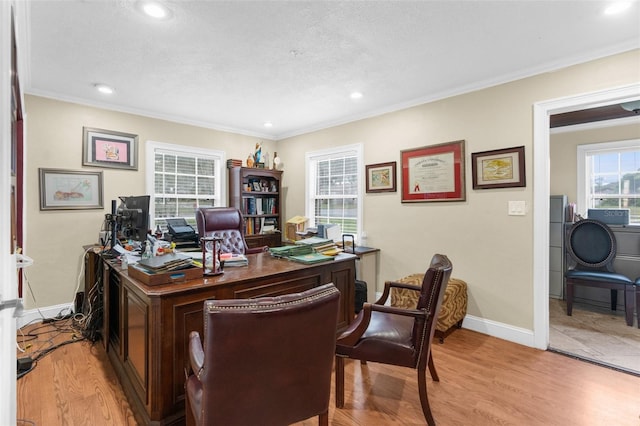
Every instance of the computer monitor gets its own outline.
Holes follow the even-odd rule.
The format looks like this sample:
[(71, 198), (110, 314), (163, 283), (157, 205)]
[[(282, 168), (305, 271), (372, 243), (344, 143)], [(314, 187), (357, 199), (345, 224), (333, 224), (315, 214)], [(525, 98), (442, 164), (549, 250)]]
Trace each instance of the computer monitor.
[(139, 241), (146, 241), (150, 222), (149, 214), (150, 196), (146, 195), (143, 196), (123, 196), (119, 197), (122, 202), (118, 209), (118, 214), (120, 221), (120, 232), (124, 238)]

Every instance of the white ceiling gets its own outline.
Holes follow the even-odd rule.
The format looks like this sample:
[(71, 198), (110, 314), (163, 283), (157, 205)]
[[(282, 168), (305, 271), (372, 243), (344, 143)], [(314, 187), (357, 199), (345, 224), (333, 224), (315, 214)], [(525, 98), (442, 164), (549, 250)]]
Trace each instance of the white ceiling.
[[(170, 20), (154, 21), (138, 12), (135, 1), (119, 0), (28, 0), (23, 24), (17, 23), (23, 67), (20, 75), (23, 92), (270, 139), (282, 138), (533, 75), (640, 47), (640, 5), (636, 1), (625, 15), (605, 16), (602, 11), (612, 1), (453, 1), (161, 1), (173, 11)], [(114, 85), (116, 92), (108, 97), (95, 92), (94, 83)], [(355, 101), (349, 98), (351, 91), (363, 92), (364, 98)], [(264, 128), (263, 122), (272, 121), (273, 128)]]

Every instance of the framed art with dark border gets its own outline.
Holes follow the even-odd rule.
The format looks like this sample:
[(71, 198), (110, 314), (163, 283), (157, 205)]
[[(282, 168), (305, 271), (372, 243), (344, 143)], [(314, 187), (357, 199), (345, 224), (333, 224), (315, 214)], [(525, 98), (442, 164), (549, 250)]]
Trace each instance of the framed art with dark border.
[(486, 189), (516, 187), (525, 187), (525, 161), (524, 146), (488, 151), (472, 153), (473, 189)]
[(85, 209), (103, 209), (103, 171), (80, 171), (57, 169), (49, 169), (39, 168), (39, 175), (40, 203), (40, 210), (62, 210)]
[(390, 162), (366, 165), (366, 193), (391, 192), (396, 192), (396, 161)]
[(137, 170), (138, 166), (138, 135), (93, 128), (83, 127), (83, 165), (88, 166)]
[(465, 140), (450, 142), (401, 151), (402, 177), (402, 202), (425, 202), (462, 201), (466, 200), (465, 187)]

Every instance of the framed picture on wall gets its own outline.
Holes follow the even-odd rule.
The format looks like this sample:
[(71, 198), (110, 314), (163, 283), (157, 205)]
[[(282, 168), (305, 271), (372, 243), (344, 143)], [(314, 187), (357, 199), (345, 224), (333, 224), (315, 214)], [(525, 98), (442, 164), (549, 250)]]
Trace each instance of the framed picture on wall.
[(377, 164), (366, 165), (366, 193), (389, 192), (396, 192), (396, 162), (379, 163)]
[(402, 202), (425, 202), (462, 201), (466, 200), (465, 189), (465, 140), (457, 141), (411, 149), (401, 151), (402, 177)]
[(138, 135), (93, 128), (83, 127), (83, 166), (89, 166), (107, 168), (114, 168), (134, 170), (138, 169)]
[(80, 171), (56, 169), (49, 169), (39, 168), (39, 175), (40, 203), (40, 210), (98, 209), (103, 209), (103, 171)]
[(522, 187), (526, 186), (525, 175), (525, 167), (524, 146), (488, 151), (472, 153), (472, 161), (473, 189), (485, 189), (515, 187)]

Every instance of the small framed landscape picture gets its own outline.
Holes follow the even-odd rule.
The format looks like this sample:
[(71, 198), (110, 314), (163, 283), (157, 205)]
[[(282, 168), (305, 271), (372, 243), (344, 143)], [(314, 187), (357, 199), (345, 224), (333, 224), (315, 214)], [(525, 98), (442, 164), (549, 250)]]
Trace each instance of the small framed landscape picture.
[(396, 162), (379, 163), (377, 164), (366, 165), (366, 193), (389, 192), (396, 192)]
[(49, 169), (39, 168), (39, 175), (40, 197), (40, 210), (60, 210), (83, 209), (103, 209), (103, 171), (82, 171), (55, 169)]
[(472, 153), (472, 161), (473, 189), (486, 189), (516, 187), (522, 187), (526, 186), (525, 175), (525, 157), (524, 146), (496, 150)]
[(114, 168), (134, 170), (138, 169), (138, 135), (92, 128), (83, 127), (83, 166), (89, 166), (107, 168)]

